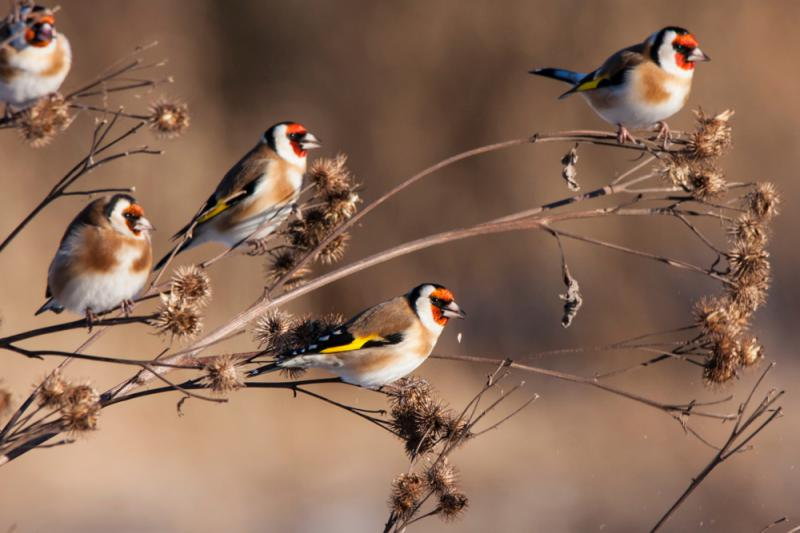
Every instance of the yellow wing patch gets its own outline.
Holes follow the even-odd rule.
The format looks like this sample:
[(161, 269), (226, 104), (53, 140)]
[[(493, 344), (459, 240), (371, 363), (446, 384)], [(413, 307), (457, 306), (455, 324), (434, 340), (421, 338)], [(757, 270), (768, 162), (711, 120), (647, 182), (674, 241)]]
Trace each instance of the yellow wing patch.
[(579, 92), (587, 91), (592, 90), (597, 88), (600, 83), (605, 77), (599, 77), (594, 79), (587, 81), (575, 87), (574, 91)]
[(334, 353), (357, 350), (363, 347), (368, 342), (374, 340), (383, 340), (382, 336), (375, 334), (355, 338), (352, 342), (345, 345), (335, 346), (324, 349), (319, 352), (323, 354)]
[(213, 218), (230, 207), (230, 205), (224, 201), (220, 201), (210, 210), (198, 218), (197, 224), (201, 224)]

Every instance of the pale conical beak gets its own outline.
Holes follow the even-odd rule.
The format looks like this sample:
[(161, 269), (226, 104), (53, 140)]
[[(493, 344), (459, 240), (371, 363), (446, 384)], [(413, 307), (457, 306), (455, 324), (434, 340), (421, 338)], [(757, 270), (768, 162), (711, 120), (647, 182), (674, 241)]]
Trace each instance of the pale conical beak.
[(466, 313), (454, 302), (451, 302), (445, 306), (441, 308), (443, 316), (450, 318), (460, 318), (462, 319), (466, 317)]
[(322, 146), (321, 141), (317, 138), (310, 132), (305, 134), (303, 138), (300, 142), (300, 147), (304, 150), (319, 148)]
[(707, 55), (699, 48), (694, 48), (691, 53), (687, 57), (687, 61), (698, 62), (710, 61), (712, 59)]
[(134, 225), (133, 229), (136, 231), (155, 231), (154, 226), (150, 223), (148, 219), (142, 216), (138, 218), (138, 219)]

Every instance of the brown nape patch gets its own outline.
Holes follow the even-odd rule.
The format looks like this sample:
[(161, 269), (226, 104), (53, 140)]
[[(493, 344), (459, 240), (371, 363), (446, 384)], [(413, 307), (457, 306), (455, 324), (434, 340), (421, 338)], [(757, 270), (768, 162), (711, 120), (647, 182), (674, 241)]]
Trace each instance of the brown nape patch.
[(670, 98), (670, 93), (664, 89), (665, 74), (657, 65), (648, 65), (641, 66), (640, 89), (642, 93), (643, 101), (653, 104), (663, 103)]
[(63, 71), (64, 68), (67, 61), (66, 53), (63, 45), (63, 41), (59, 39), (55, 50), (52, 55), (51, 61), (49, 66), (41, 72), (41, 75), (46, 77), (56, 75)]

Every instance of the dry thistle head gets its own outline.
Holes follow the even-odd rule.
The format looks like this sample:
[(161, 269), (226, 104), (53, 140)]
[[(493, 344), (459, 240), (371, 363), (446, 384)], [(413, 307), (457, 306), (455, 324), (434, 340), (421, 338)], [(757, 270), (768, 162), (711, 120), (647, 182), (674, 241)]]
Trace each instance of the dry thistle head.
[(756, 216), (751, 212), (746, 212), (739, 216), (729, 229), (729, 233), (734, 239), (748, 243), (752, 246), (764, 247), (767, 243), (769, 235), (767, 227), (763, 219)]
[(319, 252), (319, 257), (322, 262), (326, 264), (331, 264), (340, 260), (344, 255), (348, 243), (350, 239), (349, 233), (342, 233), (334, 238), (334, 239)]
[(455, 425), (452, 413), (443, 406), (442, 402), (433, 396), (433, 391), (427, 381), (416, 377), (399, 379), (387, 391), (391, 406), (391, 424), (396, 433), (405, 443), (406, 452), (411, 456), (426, 455), (443, 438), (447, 438)]
[(283, 351), (278, 349), (281, 345), (280, 340), (287, 332), (294, 322), (293, 317), (288, 313), (278, 310), (271, 310), (261, 317), (257, 321), (254, 331), (254, 338), (258, 343), (260, 348), (271, 351)]
[(755, 185), (755, 189), (746, 195), (744, 201), (744, 206), (753, 217), (766, 222), (778, 214), (778, 206), (780, 202), (780, 197), (774, 184), (767, 182), (761, 182)]
[(764, 356), (763, 351), (763, 347), (758, 343), (758, 339), (752, 336), (747, 336), (740, 340), (740, 352), (741, 364), (744, 366), (752, 366), (759, 362)]
[(352, 177), (346, 165), (347, 161), (347, 156), (341, 152), (334, 158), (320, 158), (315, 160), (311, 165), (308, 171), (308, 175), (318, 194), (336, 194), (351, 189)]
[(426, 484), (424, 479), (416, 473), (403, 473), (396, 476), (392, 483), (392, 492), (390, 497), (389, 504), (396, 516), (402, 519), (406, 519), (410, 517), (426, 489)]
[(766, 302), (769, 285), (768, 279), (760, 283), (744, 283), (740, 281), (735, 281), (726, 286), (728, 298), (735, 308), (735, 312), (745, 320), (749, 317)]
[(323, 335), (340, 326), (344, 321), (340, 314), (330, 314), (318, 319), (313, 319), (309, 317), (304, 318), (295, 322), (286, 334), (285, 341), (288, 350), (298, 349), (314, 343)]
[(703, 374), (703, 378), (707, 385), (719, 385), (727, 382), (736, 375), (736, 363), (726, 358), (711, 357), (706, 363)]
[(735, 241), (726, 255), (731, 269), (730, 275), (733, 280), (748, 285), (756, 285), (768, 283), (770, 276), (770, 272), (769, 253), (762, 247), (757, 245), (757, 243), (738, 240)]
[(468, 499), (465, 494), (458, 491), (451, 491), (440, 495), (439, 500), (439, 513), (443, 520), (448, 521), (453, 521), (459, 518), (468, 505)]
[(719, 197), (727, 191), (727, 183), (721, 170), (715, 167), (708, 165), (701, 167), (696, 167), (690, 174), (690, 189), (693, 197), (700, 200), (704, 200)]
[(149, 110), (150, 112), (148, 120), (151, 128), (154, 131), (160, 136), (166, 138), (173, 138), (182, 134), (189, 126), (190, 119), (188, 112), (188, 106), (184, 103), (177, 101), (173, 101), (166, 99), (159, 99), (152, 103)]
[(210, 279), (206, 272), (195, 265), (182, 266), (177, 269), (171, 281), (171, 293), (178, 299), (188, 304), (195, 303), (199, 305), (204, 305), (211, 297), (211, 292)]
[(458, 477), (457, 469), (449, 463), (447, 457), (442, 457), (440, 460), (432, 462), (426, 471), (426, 479), (428, 484), (434, 492), (441, 495), (455, 490)]
[(72, 386), (63, 378), (60, 371), (56, 369), (48, 375), (42, 383), (37, 394), (39, 405), (43, 407), (55, 407), (60, 406), (66, 390)]
[(222, 394), (236, 390), (244, 386), (244, 380), (242, 375), (235, 363), (236, 361), (234, 357), (230, 355), (220, 355), (205, 365), (205, 369), (207, 373), (204, 380), (210, 387), (213, 392)]
[(175, 297), (172, 293), (166, 294), (161, 293), (161, 304), (158, 311), (158, 316), (150, 322), (161, 334), (165, 334), (169, 333), (174, 340), (175, 337), (188, 339), (194, 336), (200, 332), (202, 328), (202, 318), (199, 309), (195, 303), (188, 303)]
[[(299, 258), (295, 250), (288, 248), (284, 248), (279, 250), (269, 252), (266, 268), (266, 274), (267, 282), (270, 286), (293, 270)], [(295, 271), (285, 284), (288, 287), (292, 287), (301, 283), (309, 271), (306, 267), (302, 267)]]
[(666, 160), (661, 169), (662, 176), (674, 185), (689, 193), (696, 199), (703, 200), (720, 196), (727, 191), (727, 183), (721, 170), (707, 161), (694, 159), (683, 154), (678, 153), (673, 155)]
[(62, 96), (56, 93), (42, 98), (32, 106), (22, 112), (15, 123), (25, 141), (33, 148), (37, 148), (47, 145), (55, 136), (68, 128), (74, 118), (70, 116), (68, 105)]
[(725, 153), (731, 147), (731, 133), (732, 129), (729, 120), (734, 114), (733, 110), (726, 110), (714, 116), (708, 116), (701, 110), (696, 110), (697, 128), (692, 134), (689, 143), (689, 151), (694, 157), (702, 159), (707, 158), (717, 157)]
[(96, 429), (101, 409), (98, 392), (89, 385), (77, 385), (67, 389), (62, 398), (60, 411), (62, 421), (68, 431), (77, 432), (91, 431)]
[(713, 297), (703, 297), (693, 306), (693, 314), (695, 323), (701, 330), (704, 336), (715, 341), (727, 337), (736, 337), (744, 325), (741, 317), (731, 300), (725, 297), (717, 296)]

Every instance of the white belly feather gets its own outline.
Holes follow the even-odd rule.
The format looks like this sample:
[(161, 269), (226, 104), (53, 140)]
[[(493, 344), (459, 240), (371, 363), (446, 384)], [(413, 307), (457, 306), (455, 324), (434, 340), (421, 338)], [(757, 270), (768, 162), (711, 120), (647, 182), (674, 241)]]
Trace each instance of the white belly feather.
[[(119, 261), (109, 273), (91, 272), (76, 276), (66, 282), (58, 291), (53, 290), (53, 298), (57, 304), (74, 312), (82, 314), (86, 312), (87, 308), (96, 313), (107, 311), (117, 306), (124, 300), (133, 299), (143, 288), (149, 276), (149, 269), (143, 269), (134, 273), (131, 268), (134, 262), (140, 258), (142, 249), (129, 246), (118, 255)], [(59, 268), (58, 261), (54, 261), (54, 268)], [(54, 273), (52, 269), (50, 273), (51, 281)]]

